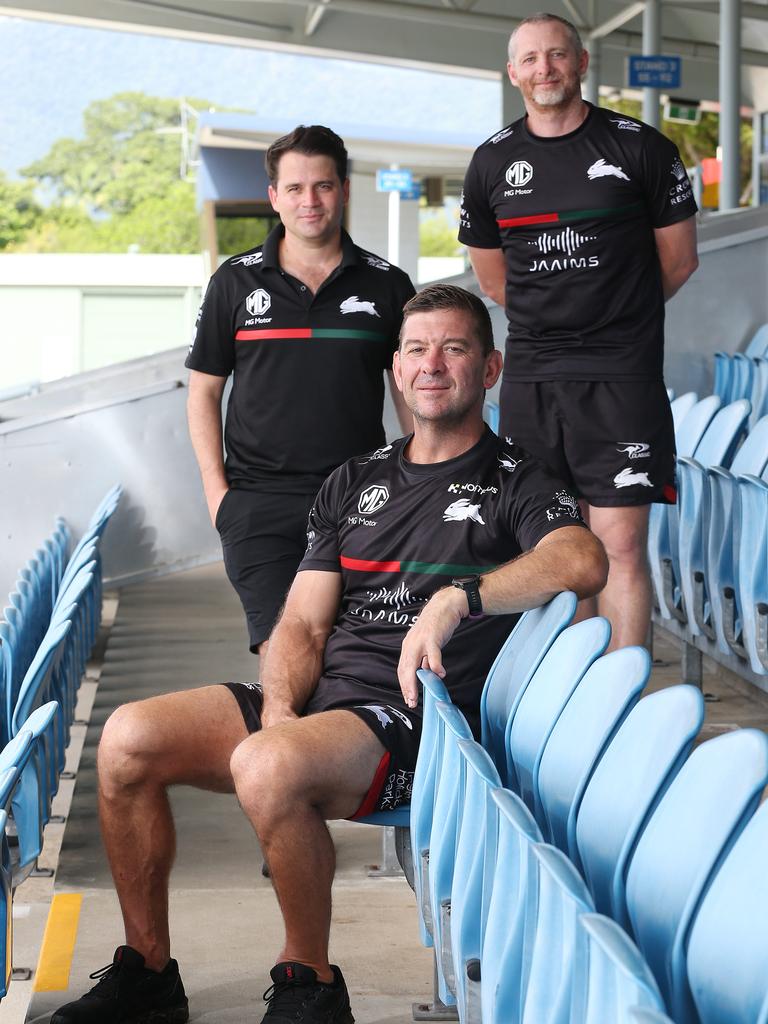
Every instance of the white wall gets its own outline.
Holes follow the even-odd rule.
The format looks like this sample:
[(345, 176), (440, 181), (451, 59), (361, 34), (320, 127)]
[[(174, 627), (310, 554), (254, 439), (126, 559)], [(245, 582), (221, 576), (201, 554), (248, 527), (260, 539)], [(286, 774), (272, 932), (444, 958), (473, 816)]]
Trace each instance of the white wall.
[[(356, 243), (386, 259), (388, 252), (388, 194), (376, 192), (374, 175), (353, 172), (350, 177), (350, 199), (348, 215), (348, 231)], [(418, 201), (400, 201), (400, 253), (399, 266), (409, 274), (415, 283), (417, 277), (419, 252)]]

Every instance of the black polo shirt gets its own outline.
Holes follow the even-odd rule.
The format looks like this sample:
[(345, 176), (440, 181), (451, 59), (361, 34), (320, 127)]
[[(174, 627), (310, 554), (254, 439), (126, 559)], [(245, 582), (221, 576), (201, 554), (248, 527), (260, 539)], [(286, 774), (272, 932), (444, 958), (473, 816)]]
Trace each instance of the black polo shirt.
[(654, 231), (691, 217), (697, 210), (691, 185), (675, 145), (655, 129), (619, 113), (590, 105), (588, 116), (580, 127), (567, 135), (543, 138), (531, 134), (524, 117), (482, 144), (475, 153), (465, 178), (459, 240), (470, 247), (503, 249), (506, 267), (506, 310), (509, 324), (504, 371), (504, 380), (657, 380), (662, 378), (664, 303)]
[(342, 230), (342, 261), (315, 293), (279, 267), (278, 246), (285, 229), (279, 224), (261, 246), (227, 260), (212, 276), (198, 318), (195, 336), (185, 366), (215, 376), (234, 374), (225, 427), (226, 473), (231, 486), (283, 493), (314, 493), (331, 470), (354, 455), (384, 444), (382, 418), (384, 391), (383, 372), (391, 367), (405, 303), (415, 292), (405, 272), (355, 245)]

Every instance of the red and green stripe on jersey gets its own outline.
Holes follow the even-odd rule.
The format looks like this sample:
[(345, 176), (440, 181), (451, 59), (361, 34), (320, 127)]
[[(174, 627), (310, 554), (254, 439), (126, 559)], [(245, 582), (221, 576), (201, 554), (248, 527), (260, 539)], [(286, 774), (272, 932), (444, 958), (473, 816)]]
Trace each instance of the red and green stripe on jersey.
[(629, 217), (645, 209), (643, 202), (637, 202), (624, 207), (587, 209), (559, 212), (553, 212), (497, 219), (498, 227), (507, 228), (562, 223), (592, 219), (620, 219)]
[(391, 573), (404, 573), (408, 572), (431, 575), (436, 574), (449, 576), (472, 575), (486, 573), (496, 569), (497, 565), (488, 565), (484, 566), (400, 560), (390, 560), (382, 561), (352, 558), (345, 556), (341, 556), (340, 561), (342, 568), (352, 571)]
[(249, 329), (239, 328), (235, 335), (235, 341), (290, 340), (315, 340), (319, 339), (344, 341), (345, 340), (386, 341), (387, 337), (384, 333), (355, 329), (288, 328)]

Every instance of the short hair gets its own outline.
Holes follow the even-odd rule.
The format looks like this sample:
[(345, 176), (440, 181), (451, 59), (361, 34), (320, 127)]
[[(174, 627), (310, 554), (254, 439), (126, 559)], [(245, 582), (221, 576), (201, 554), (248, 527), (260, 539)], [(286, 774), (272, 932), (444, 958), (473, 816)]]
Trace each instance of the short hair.
[(474, 293), (454, 285), (440, 283), (426, 286), (405, 304), (403, 312), (403, 320), (400, 332), (400, 344), (402, 344), (405, 325), (409, 316), (418, 313), (425, 313), (442, 310), (450, 310), (463, 311), (470, 316), (484, 356), (490, 355), (494, 350), (493, 328), (488, 310), (482, 299)]
[(523, 19), (513, 31), (510, 37), (508, 45), (508, 55), (510, 63), (514, 64), (515, 44), (517, 34), (524, 25), (543, 23), (552, 21), (560, 23), (567, 29), (576, 53), (580, 57), (584, 49), (582, 40), (576, 26), (565, 18), (555, 14), (544, 12), (540, 12)]
[(340, 181), (344, 182), (348, 175), (348, 154), (342, 139), (330, 129), (321, 125), (299, 125), (292, 132), (275, 140), (268, 148), (265, 155), (265, 167), (270, 182), (274, 188), (278, 180), (279, 164), (283, 155), (289, 152), (298, 152), (309, 156), (316, 155), (328, 156), (334, 161)]

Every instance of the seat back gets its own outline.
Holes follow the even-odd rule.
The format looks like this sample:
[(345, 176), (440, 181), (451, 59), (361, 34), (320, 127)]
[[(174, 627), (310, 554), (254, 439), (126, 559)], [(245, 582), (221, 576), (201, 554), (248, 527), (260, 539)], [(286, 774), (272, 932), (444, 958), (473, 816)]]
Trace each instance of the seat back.
[(702, 466), (716, 465), (729, 466), (748, 419), (751, 409), (750, 402), (746, 399), (739, 399), (720, 409), (710, 423), (694, 449), (693, 458)]
[(682, 764), (703, 721), (704, 704), (701, 692), (693, 686), (680, 685), (651, 694), (639, 701), (626, 718), (599, 761), (586, 788), (576, 821), (576, 838), (580, 864), (598, 911), (611, 917), (624, 927), (628, 926), (625, 889), (626, 869), (637, 839), (653, 809)]
[(627, 905), (634, 935), (657, 980), (666, 1003), (679, 1024), (694, 1024), (697, 1019), (687, 977), (685, 954), (689, 930), (702, 895), (725, 852), (738, 836), (755, 810), (768, 778), (768, 736), (756, 729), (742, 729), (710, 739), (695, 750), (670, 785), (638, 841), (627, 875)]
[(541, 825), (541, 807), (538, 792), (538, 777), (541, 758), (548, 739), (565, 705), (590, 665), (603, 653), (610, 639), (610, 625), (605, 618), (595, 617), (570, 626), (557, 637), (545, 655), (518, 703), (512, 710), (507, 729), (508, 774), (511, 788), (516, 789)]
[(491, 792), (491, 797), (499, 811), (497, 853), (493, 874), (483, 946), (481, 980), (482, 1024), (509, 1024), (520, 1019), (522, 1012), (522, 999), (526, 988), (532, 954), (538, 898), (538, 887), (535, 883), (536, 871), (531, 845), (541, 841), (541, 833), (530, 812), (517, 795), (506, 789), (498, 789)]
[(570, 1024), (571, 1017), (570, 1010), (574, 994), (574, 964), (584, 960), (579, 947), (583, 939), (579, 923), (580, 914), (594, 910), (591, 897), (581, 877), (567, 857), (554, 847), (544, 844), (535, 844), (532, 848), (537, 867), (538, 887), (538, 901), (535, 932), (529, 976), (523, 1003), (522, 1024)]
[(687, 960), (689, 981), (701, 1024), (737, 1024), (748, 1021), (765, 1021), (768, 1007), (768, 975), (765, 969), (765, 954), (768, 947), (768, 882), (765, 869), (766, 851), (768, 847), (768, 804), (764, 803), (754, 814), (726, 857), (704, 898), (691, 930)]
[(655, 980), (641, 953), (623, 929), (610, 918), (597, 914), (583, 914), (580, 918), (580, 925), (585, 935), (586, 965), (577, 964), (571, 1019), (582, 1024), (602, 1024), (625, 1021), (630, 1007), (643, 1006), (659, 1011), (663, 1009), (663, 1003)]
[(674, 429), (677, 431), (684, 418), (690, 411), (698, 401), (698, 396), (695, 392), (691, 391), (683, 394), (675, 398), (670, 402), (670, 406), (673, 418)]
[(582, 797), (594, 768), (618, 727), (638, 699), (650, 673), (650, 656), (644, 647), (627, 647), (600, 657), (590, 667), (566, 704), (549, 737), (541, 758), (538, 779), (538, 791), (541, 808), (541, 827), (546, 840), (565, 852), (574, 863), (579, 866), (576, 838), (576, 820)]
[(656, 1010), (649, 1007), (633, 1007), (628, 1011), (627, 1024), (675, 1024), (668, 1016), (660, 1010)]
[(762, 325), (758, 328), (748, 344), (746, 351), (746, 355), (754, 357), (764, 356), (768, 351), (768, 323)]
[(5, 810), (0, 810), (0, 844), (2, 844), (2, 855), (0, 859), (0, 961), (4, 966), (0, 983), (0, 999), (7, 994), (12, 972), (12, 892), (7, 839), (5, 833), (7, 822), (7, 815)]
[(768, 651), (764, 651), (760, 643), (758, 611), (759, 605), (768, 601), (768, 482), (752, 475), (745, 475), (738, 478), (737, 482), (739, 493), (739, 522), (734, 531), (737, 544), (738, 572), (738, 606), (740, 621), (735, 624), (735, 633), (739, 632), (753, 672), (762, 675), (768, 674)]
[(697, 402), (684, 417), (675, 433), (677, 455), (691, 457), (710, 423), (722, 404), (721, 398), (716, 395), (711, 395)]
[(532, 609), (523, 614), (498, 654), (488, 674), (481, 697), (481, 743), (491, 756), (504, 783), (508, 785), (507, 772), (506, 729), (511, 713), (545, 654), (556, 638), (573, 619), (577, 602), (576, 595), (570, 592), (562, 592), (541, 607)]
[(466, 1006), (468, 985), (467, 963), (480, 959), (497, 852), (498, 830), (498, 808), (489, 794), (501, 785), (498, 773), (488, 753), (475, 740), (458, 740), (458, 746), (463, 764), (464, 783), (461, 818), (451, 892), (450, 932), (457, 1004)]

